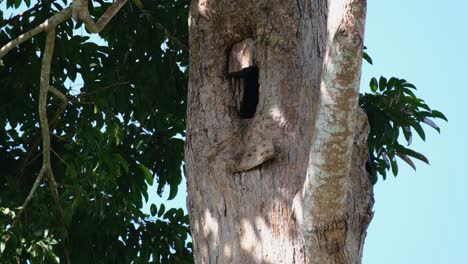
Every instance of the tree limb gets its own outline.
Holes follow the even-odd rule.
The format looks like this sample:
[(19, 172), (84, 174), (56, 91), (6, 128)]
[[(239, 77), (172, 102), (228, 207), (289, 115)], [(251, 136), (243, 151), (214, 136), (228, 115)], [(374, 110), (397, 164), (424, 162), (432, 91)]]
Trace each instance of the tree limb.
[(41, 71), (41, 75), (39, 99), (39, 112), (42, 135), (43, 147), (43, 165), (32, 187), (28, 196), (24, 202), (11, 227), (15, 227), (26, 209), (36, 190), (46, 173), (52, 186), (55, 188), (55, 192), (53, 192), (54, 200), (58, 201), (58, 195), (56, 183), (52, 173), (50, 161), (50, 140), (48, 123), (47, 118), (47, 93), (50, 88), (48, 84), (50, 79), (50, 67), (52, 55), (54, 47), (55, 34), (55, 30), (53, 27), (47, 34), (46, 45), (43, 57)]
[(91, 17), (89, 12), (88, 5), (89, 0), (74, 0), (73, 4), (79, 8), (78, 13), (78, 18), (85, 23), (87, 29), (92, 33), (99, 33), (117, 13), (121, 8), (128, 0), (118, 0), (113, 3), (104, 13), (98, 20), (95, 24), (94, 20)]
[[(57, 124), (60, 117), (64, 111), (68, 103), (68, 101), (65, 95), (57, 89), (53, 87), (49, 87), (48, 91), (52, 93), (62, 101), (54, 115), (49, 125), (49, 131), (53, 131)], [(33, 141), (32, 146), (23, 160), (20, 167), (18, 177), (19, 182), (23, 177), (25, 168), (40, 154), (34, 156), (38, 147), (40, 143), (41, 139), (38, 133), (38, 137)]]
[[(50, 91), (55, 95), (64, 100), (65, 104), (67, 103), (65, 96), (58, 90), (50, 86), (50, 73), (52, 57), (55, 43), (55, 29), (54, 27), (47, 31), (46, 43), (41, 68), (40, 88), (39, 97), (39, 114), (41, 127), (43, 147), (43, 167), (45, 170), (48, 177), (48, 182), (57, 210), (57, 215), (60, 227), (64, 228), (63, 215), (63, 211), (60, 205), (57, 183), (56, 182), (52, 171), (50, 159), (51, 148), (50, 143), (50, 134), (47, 116), (47, 102), (48, 92)], [(68, 248), (64, 247), (64, 252), (69, 264), (70, 262)]]
[(57, 124), (59, 117), (61, 116), (65, 109), (68, 103), (67, 97), (61, 92), (57, 89), (53, 87), (49, 86), (48, 91), (49, 92), (51, 93), (61, 100), (61, 103), (58, 108), (53, 118), (49, 127), (49, 130), (53, 130)]

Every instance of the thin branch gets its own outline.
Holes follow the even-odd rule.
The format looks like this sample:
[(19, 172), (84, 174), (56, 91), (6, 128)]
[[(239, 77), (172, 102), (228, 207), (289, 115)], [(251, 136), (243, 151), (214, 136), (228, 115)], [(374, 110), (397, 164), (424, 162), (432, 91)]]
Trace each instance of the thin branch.
[(77, 142), (66, 139), (61, 136), (58, 135), (54, 133), (51, 134), (51, 135), (62, 141), (63, 141), (74, 144), (78, 144)]
[(49, 129), (50, 131), (52, 126), (54, 129), (57, 124), (59, 117), (61, 116), (65, 109), (68, 103), (68, 101), (65, 95), (57, 89), (53, 87), (49, 86), (48, 91), (49, 92), (51, 93), (61, 100), (62, 103), (59, 106), (51, 122), (51, 126), (50, 124)]
[(57, 91), (60, 96), (64, 96), (54, 88), (50, 87), (50, 72), (52, 56), (55, 42), (55, 28), (51, 28), (47, 33), (46, 42), (41, 68), (40, 88), (39, 97), (39, 114), (42, 134), (43, 154), (43, 167), (46, 171), (48, 177), (49, 183), (53, 197), (58, 207), (58, 211), (62, 211), (59, 204), (59, 199), (56, 182), (51, 167), (50, 152), (51, 154), (49, 127), (47, 117), (47, 103), (48, 91), (53, 91), (54, 95)]
[[(29, 194), (17, 216), (14, 220), (12, 227), (16, 226), (40, 183), (45, 173), (47, 175), (49, 187), (57, 208), (57, 214), (60, 227), (64, 228), (63, 215), (63, 211), (60, 205), (57, 183), (56, 182), (51, 168), (50, 151), (51, 153), (49, 127), (47, 116), (47, 99), (49, 91), (63, 100), (65, 98), (65, 105), (66, 103), (66, 97), (60, 92), (49, 85), (50, 81), (50, 74), (51, 64), (55, 41), (55, 28), (53, 27), (47, 31), (46, 43), (42, 60), (40, 81), (39, 102), (39, 116), (42, 135), (42, 141), (43, 145), (42, 150), (43, 162), (42, 167)], [(68, 263), (71, 263), (68, 249), (64, 246), (64, 252)]]
[(46, 171), (44, 167), (42, 167), (31, 189), (20, 210), (16, 216), (12, 224), (12, 228), (14, 228), (18, 223), (22, 215), (27, 207), (33, 196), (37, 188), (40, 184)]
[(104, 13), (98, 20), (95, 24), (94, 20), (91, 17), (89, 12), (88, 5), (88, 0), (73, 0), (73, 4), (79, 7), (78, 18), (85, 23), (87, 29), (92, 33), (99, 33), (117, 13), (121, 8), (128, 0), (116, 0)]
[(118, 88), (117, 86), (127, 84), (130, 82), (126, 81), (120, 81), (122, 82), (117, 82), (100, 88), (94, 91), (88, 92), (83, 92), (75, 96), (79, 98), (85, 97), (105, 91), (109, 89), (117, 87)]
[(46, 43), (42, 61), (41, 70), (40, 83), (39, 100), (39, 116), (42, 135), (43, 155), (43, 166), (47, 168), (51, 168), (50, 161), (50, 142), (49, 127), (47, 117), (47, 100), (49, 88), (50, 78), (51, 61), (55, 43), (55, 28), (52, 28), (47, 32)]
[(48, 91), (57, 97), (61, 100), (63, 101), (61, 102), (65, 102), (65, 106), (67, 102), (67, 99), (65, 95), (57, 89), (53, 87), (49, 86), (49, 87)]
[[(47, 31), (46, 42), (41, 68), (40, 88), (39, 95), (39, 115), (42, 133), (43, 153), (43, 167), (45, 170), (48, 177), (48, 182), (52, 196), (56, 204), (58, 221), (59, 221), (59, 227), (64, 228), (63, 215), (63, 211), (60, 205), (60, 203), (57, 184), (52, 171), (50, 156), (51, 151), (50, 140), (50, 132), (47, 117), (47, 99), (49, 91), (64, 101), (66, 106), (67, 100), (61, 92), (50, 86), (50, 73), (52, 57), (55, 43), (55, 27), (54, 27)], [(64, 249), (64, 253), (67, 259), (67, 262), (70, 263), (69, 252), (66, 246)]]
[(54, 150), (53, 148), (50, 149), (51, 151), (62, 163), (68, 167), (70, 167), (68, 163), (64, 161), (62, 157), (55, 151)]
[[(59, 106), (52, 119), (49, 125), (49, 131), (53, 131), (57, 125), (58, 121), (60, 117), (63, 113), (68, 103), (67, 97), (57, 89), (53, 87), (49, 87), (48, 91), (60, 98), (62, 102)], [(25, 168), (32, 163), (39, 154), (34, 156), (39, 145), (41, 141), (40, 135), (39, 133), (33, 142), (30, 149), (22, 161), (18, 176), (18, 182), (23, 178)]]
[[(65, 228), (63, 213), (63, 211), (60, 205), (60, 203), (58, 191), (58, 187), (53, 174), (51, 167), (48, 167), (46, 173), (47, 171), (48, 181), (49, 187), (52, 194), (52, 196), (56, 205), (57, 215), (58, 227), (64, 230)], [(71, 264), (70, 255), (67, 245), (66, 247), (66, 238), (64, 235), (63, 239), (64, 247), (63, 246), (64, 252), (64, 254), (67, 260), (67, 264)]]
[(14, 48), (20, 44), (41, 32), (50, 30), (51, 28), (55, 28), (56, 26), (70, 18), (72, 13), (71, 7), (68, 7), (55, 14), (36, 27), (21, 35), (17, 38), (11, 41), (5, 45), (0, 49), (0, 58), (1, 58)]
[(29, 165), (37, 159), (41, 154), (42, 153), (38, 153), (37, 155), (32, 158), (29, 162), (24, 165), (27, 166)]

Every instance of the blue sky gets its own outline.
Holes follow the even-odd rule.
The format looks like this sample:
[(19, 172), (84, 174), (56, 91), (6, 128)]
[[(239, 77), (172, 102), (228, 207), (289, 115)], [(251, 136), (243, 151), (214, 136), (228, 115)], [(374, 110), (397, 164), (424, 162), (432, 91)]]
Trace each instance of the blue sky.
[(439, 1), (431, 0), (405, 1), (401, 0), (385, 1), (368, 1), (368, 11), (365, 44), (374, 61), (374, 66), (364, 65), (361, 87), (367, 87), (371, 76), (394, 76), (406, 79), (418, 88), (417, 95), (432, 107), (445, 113), (450, 122), (437, 121), (441, 128), (441, 135), (428, 127), (426, 142), (416, 141), (411, 145), (429, 158), (431, 166), (418, 162), (416, 172), (402, 163), (398, 178), (389, 177), (386, 181), (379, 181), (375, 187), (375, 215), (368, 231), (363, 260), (363, 264), (400, 264), (413, 263), (436, 264), (447, 263), (451, 264), (468, 263), (468, 173), (465, 167), (468, 162), (466, 152), (468, 148), (467, 101), (468, 91), (465, 79), (468, 75), (468, 14), (468, 1), (459, 0)]

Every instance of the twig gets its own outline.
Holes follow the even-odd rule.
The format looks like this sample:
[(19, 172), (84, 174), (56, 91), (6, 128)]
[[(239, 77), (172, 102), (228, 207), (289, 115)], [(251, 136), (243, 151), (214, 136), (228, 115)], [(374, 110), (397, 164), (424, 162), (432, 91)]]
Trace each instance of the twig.
[(76, 144), (76, 142), (66, 139), (54, 133), (51, 134), (51, 135), (62, 141), (69, 142), (67, 143), (72, 143)]
[(16, 216), (12, 224), (12, 228), (14, 228), (18, 223), (22, 215), (27, 207), (35, 192), (37, 188), (40, 184), (42, 180), (45, 173), (45, 170), (43, 166), (40, 171), (31, 189), (20, 210)]
[(32, 158), (29, 162), (25, 164), (25, 167), (29, 165), (37, 159), (41, 154), (42, 153), (38, 153), (37, 155)]
[(105, 86), (106, 87), (102, 87), (97, 90), (89, 92), (83, 92), (75, 96), (79, 98), (85, 97), (110, 89), (120, 85), (128, 84), (130, 82), (126, 81), (120, 81), (122, 82), (118, 82)]
[(53, 87), (49, 86), (48, 91), (49, 92), (51, 93), (61, 100), (62, 103), (59, 106), (51, 122), (51, 126), (49, 126), (49, 130), (54, 130), (50, 128), (52, 127), (54, 129), (57, 124), (58, 120), (64, 111), (68, 103), (68, 101), (65, 95), (57, 89)]
[(55, 149), (51, 148), (52, 153), (63, 163), (68, 167), (70, 167), (68, 163), (63, 160), (62, 157), (59, 156), (61, 155), (57, 155), (59, 154), (55, 151), (53, 150)]

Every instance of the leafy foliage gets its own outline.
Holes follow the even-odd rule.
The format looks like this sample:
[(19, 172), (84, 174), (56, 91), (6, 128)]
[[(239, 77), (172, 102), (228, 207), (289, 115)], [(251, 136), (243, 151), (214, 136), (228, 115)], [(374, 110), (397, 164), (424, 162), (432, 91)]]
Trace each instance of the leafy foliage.
[[(187, 4), (182, 1), (167, 1), (145, 2), (143, 10), (130, 1), (100, 34), (105, 43), (89, 37), (80, 23), (69, 21), (59, 26), (52, 67), (52, 86), (66, 94), (69, 102), (64, 112), (60, 113), (58, 100), (50, 97), (51, 121), (60, 116), (58, 122), (51, 122), (53, 158), (52, 165), (59, 186), (60, 202), (64, 212), (63, 224), (58, 220), (55, 212), (56, 208), (45, 184), (40, 186), (19, 225), (12, 230), (12, 219), (27, 195), (41, 165), (40, 134), (37, 110), (37, 93), (39, 89), (40, 55), (44, 45), (45, 35), (40, 34), (17, 47), (4, 57), (0, 69), (0, 184), (0, 205), (5, 216), (0, 218), (0, 263), (53, 263), (66, 260), (67, 250), (73, 263), (149, 263), (192, 263), (191, 244), (187, 242), (189, 232), (188, 217), (182, 210), (172, 209), (165, 212), (163, 204), (159, 204), (160, 214), (152, 216), (141, 213), (143, 200), (148, 200), (148, 185), (156, 184), (160, 196), (166, 186), (170, 191), (169, 200), (175, 197), (182, 178), (183, 142), (185, 127), (185, 106), (188, 57), (186, 50), (179, 47), (176, 41), (187, 42)], [(39, 1), (20, 16), (4, 19), (6, 12), (1, 12), (0, 46), (41, 23), (53, 13), (69, 5), (70, 1)], [(98, 18), (110, 3), (96, 0), (92, 14)], [(30, 1), (8, 0), (6, 4), (13, 9), (31, 5)]]
[[(367, 114), (370, 126), (370, 132), (368, 140), (370, 157), (369, 164), (373, 182), (376, 183), (379, 173), (385, 180), (387, 171), (391, 170), (396, 177), (398, 173), (398, 168), (397, 157), (404, 161), (414, 169), (416, 169), (415, 165), (411, 158), (414, 158), (429, 164), (428, 159), (422, 154), (404, 146), (400, 142), (401, 138), (399, 133), (402, 133), (407, 143), (407, 146), (411, 145), (414, 131), (424, 142), (425, 138), (425, 133), (421, 124), (423, 123), (435, 129), (440, 133), (440, 129), (431, 118), (447, 119), (442, 113), (436, 110), (432, 110), (424, 101), (416, 96), (414, 92), (417, 88), (412, 84), (403, 79), (392, 77), (388, 80), (384, 77), (380, 77), (379, 80), (372, 78), (369, 85), (371, 93), (361, 94), (359, 102), (361, 106)], [(371, 63), (370, 56), (365, 53), (364, 59)]]

